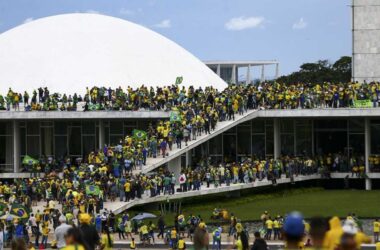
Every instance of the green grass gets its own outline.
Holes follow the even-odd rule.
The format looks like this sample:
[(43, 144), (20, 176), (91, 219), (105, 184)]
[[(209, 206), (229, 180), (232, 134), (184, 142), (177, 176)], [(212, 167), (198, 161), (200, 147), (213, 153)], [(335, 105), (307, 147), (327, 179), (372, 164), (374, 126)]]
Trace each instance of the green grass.
[[(329, 216), (336, 215), (344, 218), (348, 213), (353, 212), (362, 217), (377, 217), (380, 213), (380, 191), (348, 190), (326, 190), (319, 188), (308, 188), (306, 189), (299, 189), (257, 194), (250, 194), (239, 197), (232, 197), (228, 198), (224, 197), (200, 197), (187, 202), (182, 205), (182, 210), (185, 215), (193, 214), (199, 215), (207, 221), (205, 222), (211, 222), (210, 217), (214, 208), (219, 207), (226, 208), (229, 212), (233, 212), (237, 217), (244, 221), (258, 220), (263, 212), (267, 210), (272, 215), (282, 214), (295, 210), (302, 212), (306, 218), (317, 215), (324, 216)], [(164, 216), (167, 223), (172, 224), (175, 213), (169, 213)], [(159, 211), (149, 211), (159, 215)], [(138, 211), (145, 210), (142, 206)]]

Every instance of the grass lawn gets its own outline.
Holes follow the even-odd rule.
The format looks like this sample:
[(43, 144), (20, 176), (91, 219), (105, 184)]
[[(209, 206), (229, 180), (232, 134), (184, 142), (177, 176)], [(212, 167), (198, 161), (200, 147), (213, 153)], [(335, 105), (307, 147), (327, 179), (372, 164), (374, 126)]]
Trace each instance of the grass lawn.
[[(252, 220), (258, 220), (263, 212), (267, 210), (272, 215), (283, 214), (295, 210), (302, 212), (306, 218), (317, 215), (324, 216), (328, 216), (337, 215), (344, 218), (348, 213), (353, 212), (362, 217), (380, 217), (380, 191), (348, 190), (326, 190), (319, 188), (308, 188), (306, 189), (299, 189), (257, 194), (250, 194), (239, 197), (232, 197), (228, 198), (224, 197), (200, 197), (191, 202), (188, 201), (182, 205), (182, 211), (186, 216), (190, 214), (201, 215), (207, 222), (211, 222), (210, 217), (214, 208), (219, 207), (226, 208), (230, 213), (232, 212), (239, 218), (245, 221)], [(173, 224), (174, 213), (169, 213), (165, 215), (165, 219), (169, 224)], [(149, 211), (159, 215), (159, 212), (150, 210)], [(142, 206), (138, 211), (145, 210)]]

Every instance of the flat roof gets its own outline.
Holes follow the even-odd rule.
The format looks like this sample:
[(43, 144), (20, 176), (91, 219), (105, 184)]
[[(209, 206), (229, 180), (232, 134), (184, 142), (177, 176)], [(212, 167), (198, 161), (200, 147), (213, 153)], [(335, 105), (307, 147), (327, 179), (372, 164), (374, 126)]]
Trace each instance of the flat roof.
[[(44, 120), (61, 120), (84, 119), (160, 119), (169, 118), (169, 112), (161, 111), (90, 111), (86, 112), (74, 111), (32, 111), (28, 112), (22, 111), (0, 111), (0, 120), (31, 120), (35, 119)], [(258, 110), (253, 117), (251, 113), (246, 119), (251, 119), (256, 117), (271, 118), (319, 118), (354, 117), (380, 117), (380, 108), (339, 108), (337, 109), (328, 108), (324, 109), (303, 109), (281, 110), (276, 109)]]
[(209, 66), (215, 65), (228, 66), (236, 65), (237, 66), (242, 66), (253, 65), (251, 66), (258, 65), (271, 65), (280, 63), (276, 60), (235, 60), (237, 61), (231, 60), (210, 60), (208, 61), (204, 61), (205, 64)]

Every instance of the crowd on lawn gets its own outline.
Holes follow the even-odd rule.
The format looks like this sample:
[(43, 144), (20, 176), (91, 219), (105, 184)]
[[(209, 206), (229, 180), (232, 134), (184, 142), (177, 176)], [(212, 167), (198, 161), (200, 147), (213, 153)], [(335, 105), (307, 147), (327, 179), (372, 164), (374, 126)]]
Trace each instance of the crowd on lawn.
[[(361, 222), (355, 214), (350, 214), (342, 221), (336, 216), (329, 218), (315, 217), (305, 220), (299, 212), (292, 212), (284, 216), (278, 215), (272, 216), (266, 211), (260, 216), (261, 226), (252, 230), (248, 224), (241, 221), (238, 217), (223, 210), (223, 218), (214, 217), (214, 223), (208, 225), (199, 215), (176, 213), (172, 224), (168, 226), (162, 214), (156, 221), (131, 218), (127, 212), (117, 216), (111, 211), (105, 211), (101, 214), (94, 216), (79, 211), (76, 215), (70, 213), (64, 214), (57, 210), (48, 208), (42, 213), (32, 214), (27, 221), (32, 233), (30, 237), (26, 226), (20, 226), (20, 222), (16, 220), (10, 223), (4, 222), (5, 228), (0, 230), (0, 238), (9, 234), (11, 228), (15, 227), (15, 234), (11, 241), (11, 249), (25, 249), (46, 248), (49, 239), (50, 247), (69, 250), (74, 249), (86, 250), (101, 249), (113, 249), (116, 241), (128, 240), (129, 247), (124, 248), (135, 249), (139, 247), (148, 247), (153, 248), (160, 238), (160, 244), (164, 243), (171, 249), (183, 250), (189, 248), (188, 241), (192, 241), (192, 248), (199, 250), (206, 249), (213, 249), (218, 250), (222, 249), (222, 241), (229, 243), (229, 249), (248, 250), (269, 250), (267, 242), (272, 240), (285, 243), (285, 249), (303, 249), (354, 250), (361, 249), (362, 244), (375, 243), (377, 250), (380, 245), (379, 237), (380, 223), (376, 218), (372, 223), (373, 237), (366, 235), (363, 231)], [(216, 208), (212, 214), (219, 217), (220, 211), (215, 212)], [(27, 248), (25, 241), (30, 244)], [(48, 225), (52, 221), (53, 227)], [(22, 230), (26, 234), (19, 234)], [(42, 242), (38, 241), (42, 236)]]
[(143, 109), (148, 110), (170, 110), (175, 107), (179, 109), (185, 109), (189, 106), (202, 106), (208, 103), (217, 108), (229, 103), (233, 104), (234, 98), (230, 94), (237, 95), (241, 98), (236, 100), (245, 108), (291, 109), (302, 108), (332, 108), (353, 107), (356, 101), (367, 100), (375, 107), (379, 106), (380, 94), (380, 83), (376, 82), (366, 83), (327, 83), (320, 84), (302, 83), (286, 84), (275, 82), (266, 82), (253, 85), (231, 85), (222, 90), (217, 90), (212, 87), (208, 87), (196, 89), (192, 87), (186, 87), (179, 85), (174, 85), (154, 88), (142, 86), (137, 88), (133, 88), (129, 86), (125, 90), (121, 87), (115, 89), (104, 87), (98, 87), (86, 88), (84, 96), (76, 93), (69, 95), (62, 93), (51, 93), (48, 88), (39, 88), (31, 93), (18, 93), (10, 89), (6, 95), (0, 95), (0, 110), (20, 110), (20, 103), (23, 103), (26, 111), (48, 111), (52, 110), (73, 111), (79, 110), (78, 105), (83, 105), (84, 111), (97, 110), (131, 110), (135, 111)]

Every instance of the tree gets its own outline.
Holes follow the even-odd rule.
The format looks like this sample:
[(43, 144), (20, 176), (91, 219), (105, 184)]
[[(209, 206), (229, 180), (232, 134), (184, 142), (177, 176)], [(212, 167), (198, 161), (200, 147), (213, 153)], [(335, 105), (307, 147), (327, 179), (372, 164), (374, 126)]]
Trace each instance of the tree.
[(300, 70), (292, 73), (286, 76), (282, 76), (277, 79), (277, 81), (289, 84), (298, 82), (309, 83), (337, 82), (346, 82), (350, 81), (351, 75), (351, 57), (343, 56), (334, 63), (332, 64), (327, 60), (320, 60), (316, 62), (312, 63), (305, 63), (300, 66)]

